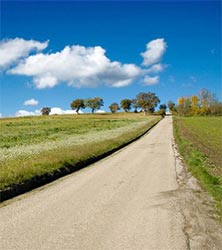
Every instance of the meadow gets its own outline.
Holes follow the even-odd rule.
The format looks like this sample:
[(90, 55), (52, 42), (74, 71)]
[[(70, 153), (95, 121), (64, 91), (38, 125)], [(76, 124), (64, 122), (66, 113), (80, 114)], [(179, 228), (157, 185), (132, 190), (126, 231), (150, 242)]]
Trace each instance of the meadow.
[(200, 185), (212, 195), (215, 199), (220, 213), (222, 212), (222, 148), (222, 117), (174, 117), (174, 133), (177, 144), (178, 144), (179, 150), (184, 159), (186, 164), (191, 172), (199, 181)]
[(155, 116), (150, 116), (146, 117), (142, 114), (126, 113), (120, 113), (116, 114), (100, 114), (62, 115), (15, 118), (10, 118), (0, 119), (0, 191), (14, 184), (19, 184), (36, 176), (40, 176), (46, 173), (51, 173), (55, 170), (67, 165), (75, 166), (75, 164), (100, 155), (113, 149), (118, 147), (123, 144), (142, 134), (162, 118)]

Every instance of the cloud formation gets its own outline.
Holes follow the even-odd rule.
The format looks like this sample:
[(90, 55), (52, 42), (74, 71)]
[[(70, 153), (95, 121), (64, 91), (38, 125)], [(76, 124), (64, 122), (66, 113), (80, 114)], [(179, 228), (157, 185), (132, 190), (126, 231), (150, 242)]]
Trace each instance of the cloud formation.
[[(55, 107), (51, 108), (50, 116), (51, 115), (55, 115), (70, 114), (77, 114), (76, 110), (64, 110), (58, 107)], [(80, 114), (83, 113), (80, 109), (79, 112)]]
[(147, 75), (147, 76), (144, 77), (143, 82), (145, 86), (150, 86), (158, 84), (159, 80), (159, 76), (151, 77)]
[(48, 41), (44, 42), (40, 42), (33, 40), (25, 40), (21, 38), (16, 38), (14, 39), (8, 39), (0, 41), (0, 68), (4, 68), (14, 63), (18, 60), (24, 57), (28, 56), (31, 51), (41, 51), (45, 49), (48, 45)]
[[(37, 116), (42, 115), (41, 110), (30, 111), (24, 110), (18, 110), (15, 114), (15, 116), (19, 117), (28, 116)], [(71, 114), (76, 114), (78, 113), (74, 110), (64, 110), (58, 107), (55, 107), (51, 108), (51, 110), (50, 115), (54, 115)], [(80, 109), (79, 113), (83, 113)]]
[(18, 110), (15, 114), (15, 116), (19, 117), (28, 116), (36, 116), (41, 115), (41, 111), (39, 110), (32, 111), (22, 110)]
[[(43, 43), (32, 40), (25, 40), (17, 37), (16, 39), (4, 40), (0, 43), (0, 58), (3, 57), (2, 65), (8, 67), (7, 74), (25, 75), (33, 78), (33, 83), (37, 89), (52, 88), (62, 83), (65, 83), (73, 87), (96, 87), (100, 85), (104, 85), (112, 87), (122, 87), (130, 85), (134, 81), (140, 78), (144, 78), (144, 84), (148, 85), (157, 83), (160, 77), (156, 75), (164, 70), (165, 66), (160, 63), (162, 57), (166, 50), (167, 46), (163, 38), (153, 40), (147, 43), (147, 50), (141, 54), (143, 58), (142, 68), (132, 63), (126, 64), (116, 61), (111, 61), (106, 55), (106, 51), (101, 46), (89, 47), (79, 46), (81, 45), (66, 46), (63, 50), (52, 53), (42, 53), (41, 51), (48, 46), (48, 42)], [(31, 51), (38, 52), (29, 56)]]
[(39, 102), (36, 100), (32, 98), (32, 99), (27, 100), (22, 104), (25, 106), (37, 106)]
[(161, 72), (164, 71), (164, 70), (166, 66), (163, 65), (163, 64), (157, 63), (159, 64), (155, 64), (150, 67), (147, 71), (147, 73), (156, 74)]
[(91, 47), (87, 47), (76, 45), (72, 46), (66, 46), (62, 51), (49, 54), (40, 53), (35, 55), (30, 56), (13, 68), (8, 71), (11, 74), (16, 74), (30, 76), (34, 77), (33, 81), (36, 87), (40, 89), (45, 88), (51, 88), (62, 82), (67, 82), (69, 86), (80, 87), (95, 87), (99, 84), (103, 84), (115, 87), (121, 87), (129, 85), (137, 77), (142, 73), (142, 70), (137, 66), (133, 64), (122, 64), (116, 61), (112, 61), (104, 55), (106, 51), (101, 46)]
[(153, 64), (158, 63), (162, 58), (162, 57), (166, 50), (167, 46), (167, 45), (163, 38), (159, 38), (161, 39), (157, 39), (150, 41), (152, 42), (147, 43), (146, 47), (146, 51), (142, 53), (141, 54), (141, 55), (143, 58), (144, 59), (142, 64), (145, 66), (149, 66)]

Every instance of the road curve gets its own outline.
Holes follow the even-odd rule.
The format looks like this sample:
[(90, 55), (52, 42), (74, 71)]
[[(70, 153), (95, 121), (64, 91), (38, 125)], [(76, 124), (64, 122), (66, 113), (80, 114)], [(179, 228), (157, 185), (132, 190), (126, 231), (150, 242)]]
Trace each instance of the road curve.
[(9, 204), (0, 208), (0, 248), (6, 250), (106, 250), (180, 250), (187, 249), (187, 239), (183, 231), (184, 223), (182, 216), (175, 206), (175, 202), (169, 194), (178, 188), (175, 170), (175, 159), (172, 147), (172, 117), (166, 117), (146, 135), (137, 141), (111, 156), (89, 167), (64, 178), (36, 191), (31, 192), (17, 199), (12, 200)]

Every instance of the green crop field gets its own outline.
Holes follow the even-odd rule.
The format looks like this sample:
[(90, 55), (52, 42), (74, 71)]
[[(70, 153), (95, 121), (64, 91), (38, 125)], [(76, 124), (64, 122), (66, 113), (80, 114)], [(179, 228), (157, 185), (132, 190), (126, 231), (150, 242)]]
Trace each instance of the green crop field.
[(178, 144), (180, 153), (181, 153), (188, 167), (191, 172), (199, 181), (202, 187), (206, 189), (216, 200), (221, 213), (222, 187), (222, 117), (174, 117), (174, 132), (177, 144)]
[(48, 116), (0, 119), (0, 189), (3, 189), (13, 184), (22, 182), (35, 176), (39, 176), (53, 171), (60, 168), (66, 164), (73, 165), (88, 158), (97, 156), (121, 145), (131, 140), (141, 134), (158, 121), (161, 118), (154, 116), (146, 117), (141, 114), (136, 114), (132, 113), (126, 114), (120, 113), (118, 114), (76, 115)]

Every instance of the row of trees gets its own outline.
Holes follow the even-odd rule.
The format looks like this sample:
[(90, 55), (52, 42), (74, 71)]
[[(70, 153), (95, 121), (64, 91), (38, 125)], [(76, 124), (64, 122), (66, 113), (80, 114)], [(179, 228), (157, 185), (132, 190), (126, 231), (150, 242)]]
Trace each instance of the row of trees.
[(168, 102), (168, 107), (171, 112), (180, 116), (184, 116), (203, 115), (222, 115), (222, 103), (218, 101), (216, 95), (208, 90), (204, 89), (202, 89), (199, 94), (200, 95), (194, 95), (190, 97), (180, 97), (178, 100), (178, 104), (176, 105), (171, 101)]
[[(109, 107), (110, 111), (113, 113), (117, 112), (121, 107), (125, 112), (129, 112), (133, 107), (134, 111), (134, 112), (138, 112), (139, 108), (145, 112), (153, 113), (155, 109), (160, 102), (160, 100), (156, 94), (151, 92), (146, 93), (142, 92), (137, 95), (136, 98), (132, 99), (125, 99), (121, 100), (120, 105), (116, 102), (112, 103)], [(103, 99), (99, 97), (94, 97), (96, 98), (90, 98), (85, 100), (83, 99), (75, 99), (70, 105), (72, 109), (76, 110), (77, 114), (81, 108), (82, 109), (83, 109), (87, 107), (91, 108), (92, 113), (96, 112), (95, 111), (100, 109), (100, 107), (104, 105)]]
[[(141, 92), (133, 99), (125, 99), (121, 100), (120, 105), (114, 101), (109, 107), (110, 110), (113, 114), (122, 108), (125, 112), (129, 112), (133, 109), (134, 112), (138, 112), (138, 109), (143, 112), (146, 113), (152, 113), (156, 110), (155, 109), (160, 102), (160, 100), (158, 96), (154, 93), (150, 92)], [(104, 102), (102, 98), (100, 97), (95, 97), (93, 98), (83, 99), (79, 98), (72, 101), (70, 105), (71, 108), (77, 112), (77, 114), (79, 113), (80, 109), (90, 108), (92, 113), (93, 113), (98, 110), (103, 106), (104, 106)], [(43, 115), (49, 115), (50, 111), (52, 110), (48, 107), (44, 107), (41, 111)], [(167, 108), (165, 104), (161, 104), (159, 108), (165, 112), (166, 108)]]
[(70, 105), (73, 110), (77, 110), (76, 111), (78, 115), (80, 109), (84, 109), (88, 107), (90, 108), (92, 113), (93, 113), (101, 108), (101, 106), (105, 106), (104, 105), (103, 99), (99, 97), (94, 97), (96, 98), (90, 98), (83, 100), (85, 99), (77, 99), (73, 100), (71, 104)]

